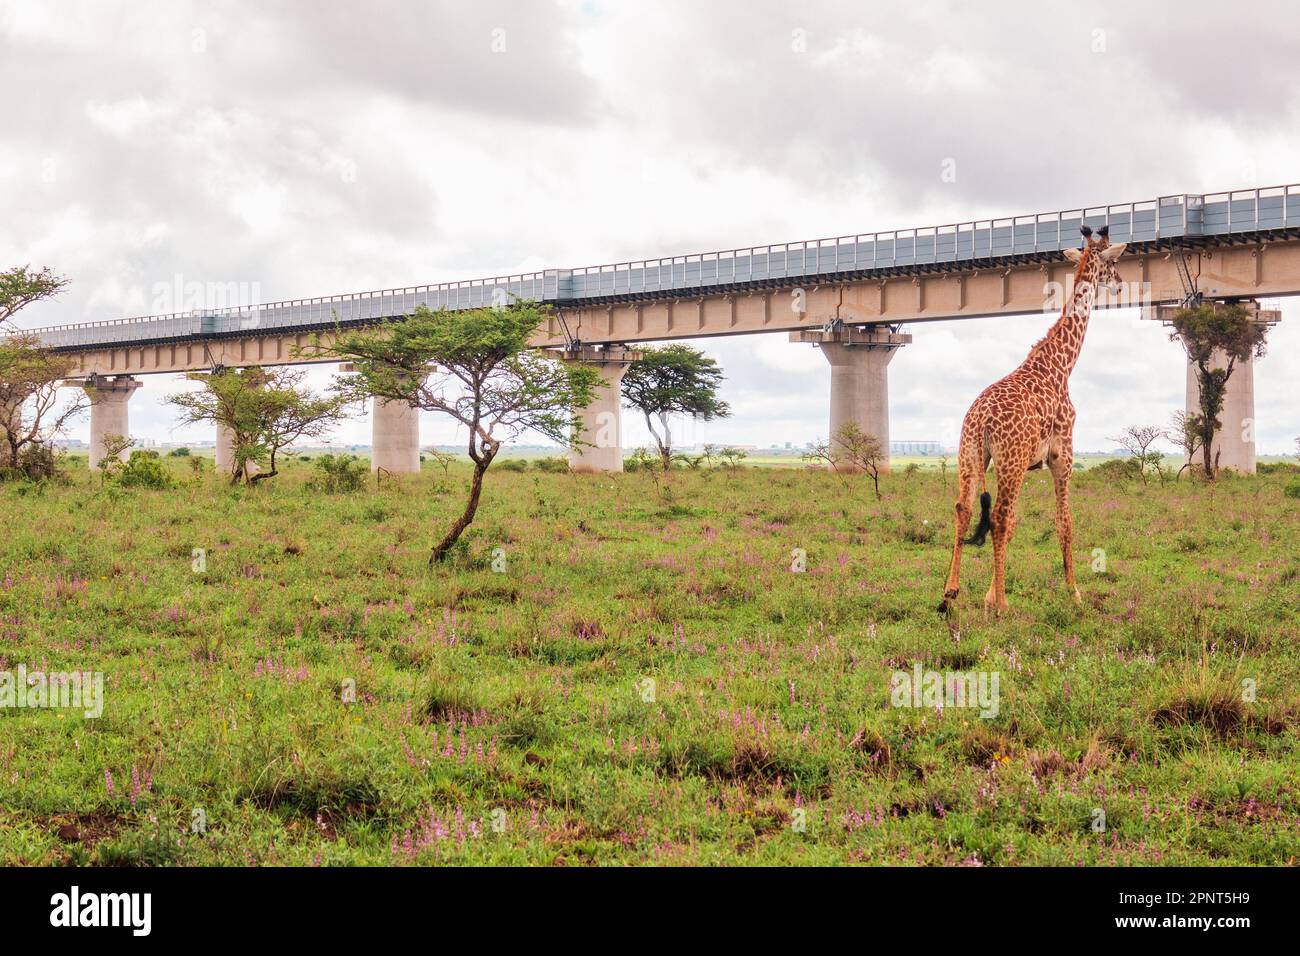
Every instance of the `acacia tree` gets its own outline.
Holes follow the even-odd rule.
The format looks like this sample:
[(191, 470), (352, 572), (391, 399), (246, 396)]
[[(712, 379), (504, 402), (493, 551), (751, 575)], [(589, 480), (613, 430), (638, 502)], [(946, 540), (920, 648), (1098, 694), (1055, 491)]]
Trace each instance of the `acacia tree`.
[(353, 364), (353, 372), (338, 377), (338, 392), (351, 400), (364, 400), (372, 396), (449, 416), (468, 430), (468, 453), (474, 468), (465, 509), (431, 551), (430, 567), (444, 559), (474, 519), (481, 497), (484, 477), (503, 443), (528, 430), (572, 447), (584, 444), (579, 410), (590, 404), (604, 380), (592, 366), (562, 363), (529, 346), (536, 329), (548, 318), (550, 309), (527, 301), (500, 308), (485, 308), (454, 312), (419, 307), (410, 316), (378, 328), (338, 333), (333, 344), (313, 343), (316, 356), (328, 355)]
[(1177, 410), (1171, 417), (1171, 424), (1166, 434), (1179, 448), (1183, 452), (1184, 462), (1174, 477), (1181, 476), (1182, 471), (1191, 466), (1201, 445), (1201, 436), (1197, 416), (1188, 414), (1185, 410)]
[(832, 470), (847, 482), (846, 473), (865, 473), (871, 478), (875, 497), (880, 500), (879, 478), (880, 468), (888, 461), (888, 455), (880, 439), (863, 431), (856, 421), (851, 420), (842, 424), (828, 441), (818, 441), (802, 456), (804, 460), (825, 462)]
[[(245, 483), (252, 486), (277, 476), (279, 452), (302, 438), (325, 439), (338, 422), (347, 417), (350, 400), (344, 396), (318, 396), (303, 384), (305, 371), (292, 368), (250, 368), (245, 370), (224, 369), (208, 373), (192, 373), (186, 378), (203, 383), (203, 389), (168, 396), (166, 401), (180, 410), (180, 424), (185, 425), (207, 423), (228, 429), (232, 436), (232, 462), (231, 484)], [(252, 464), (268, 466), (254, 470)]]
[[(1266, 326), (1254, 321), (1247, 309), (1237, 304), (1216, 307), (1208, 303), (1194, 308), (1184, 308), (1176, 311), (1171, 323), (1173, 329), (1170, 338), (1180, 342), (1194, 367), (1199, 391), (1199, 412), (1189, 417), (1188, 425), (1199, 434), (1205, 477), (1213, 479), (1217, 470), (1217, 456), (1211, 457), (1214, 437), (1222, 427), (1221, 416), (1227, 384), (1237, 363), (1264, 356), (1266, 349)], [(1210, 367), (1221, 355), (1226, 362), (1226, 367)]]
[(48, 268), (33, 270), (28, 264), (0, 272), (0, 328), (7, 326), (14, 315), (23, 308), (38, 301), (54, 297), (69, 283), (67, 279), (54, 273)]
[(1153, 471), (1163, 484), (1166, 476), (1163, 466), (1163, 455), (1158, 451), (1152, 450), (1151, 446), (1158, 440), (1169, 436), (1163, 428), (1154, 425), (1127, 426), (1120, 436), (1108, 439), (1115, 442), (1130, 453), (1131, 459), (1137, 464), (1139, 475), (1144, 485), (1148, 483), (1147, 475), (1149, 470)]
[(36, 337), (19, 333), (3, 334), (11, 329), (11, 319), (22, 309), (36, 302), (54, 297), (67, 285), (67, 280), (46, 268), (35, 270), (26, 264), (0, 272), (0, 470), (35, 478), (53, 474), (54, 458), (50, 443), (65, 431), (67, 425), (88, 406), (88, 399), (84, 392), (77, 392), (75, 398), (60, 407), (58, 391), (61, 380), (71, 371), (73, 364), (68, 358), (41, 347)]
[[(679, 414), (706, 421), (730, 416), (730, 407), (716, 396), (724, 377), (718, 363), (699, 350), (684, 344), (672, 344), (667, 346), (645, 348), (641, 358), (629, 365), (622, 382), (622, 395), (627, 405), (640, 411), (656, 444), (663, 469), (668, 471), (672, 462), (672, 439), (669, 423), (669, 416)], [(655, 429), (652, 418), (658, 418), (663, 436)]]
[(73, 398), (60, 404), (58, 393), (61, 382), (74, 366), (71, 359), (42, 348), (34, 337), (22, 335), (0, 336), (0, 469), (32, 478), (47, 477), (55, 470), (51, 442), (64, 432), (68, 424), (88, 407), (88, 398), (84, 391), (77, 390)]

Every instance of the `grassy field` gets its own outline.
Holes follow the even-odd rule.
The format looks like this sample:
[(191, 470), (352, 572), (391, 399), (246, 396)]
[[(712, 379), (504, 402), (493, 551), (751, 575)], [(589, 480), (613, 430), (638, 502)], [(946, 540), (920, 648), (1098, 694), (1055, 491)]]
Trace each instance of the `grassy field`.
[[(979, 605), (990, 575), (990, 548), (967, 550), (961, 607), (950, 621), (935, 613), (950, 548), (952, 480), (932, 471), (887, 476), (877, 503), (865, 482), (785, 467), (593, 477), (493, 470), (469, 544), (449, 568), (426, 569), (427, 550), (460, 506), (468, 470), (430, 471), (378, 490), (332, 496), (311, 492), (306, 462), (253, 493), (169, 462), (182, 486), (165, 492), (103, 488), (80, 465), (68, 486), (0, 486), (7, 530), (0, 542), (0, 671), (102, 671), (105, 683), (102, 717), (61, 709), (0, 710), (0, 858), (7, 864), (838, 864), (1294, 864), (1300, 856), (1300, 560), (1296, 498), (1284, 496), (1288, 475), (1222, 479), (1216, 486), (1120, 484), (1087, 471), (1075, 481), (1074, 510), (1084, 608), (1075, 608), (1062, 585), (1047, 476), (1031, 473), (1009, 562), (1009, 615), (990, 620)], [(999, 676), (996, 716), (959, 706), (893, 706), (892, 674), (922, 669)]]

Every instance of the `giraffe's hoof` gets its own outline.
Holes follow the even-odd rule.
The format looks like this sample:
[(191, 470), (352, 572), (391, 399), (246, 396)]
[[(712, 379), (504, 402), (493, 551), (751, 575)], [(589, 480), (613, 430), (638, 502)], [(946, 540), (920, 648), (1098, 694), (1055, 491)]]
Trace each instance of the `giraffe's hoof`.
[(991, 595), (985, 597), (984, 603), (986, 611), (998, 616), (1009, 610), (1009, 604), (1005, 597), (997, 598)]
[(1078, 589), (1074, 589), (1072, 598), (1075, 605), (1082, 608), (1082, 598), (1080, 593)]
[(944, 593), (944, 598), (939, 604), (937, 608), (938, 613), (944, 614), (949, 612), (953, 608), (955, 601), (959, 594), (959, 589), (946, 589)]

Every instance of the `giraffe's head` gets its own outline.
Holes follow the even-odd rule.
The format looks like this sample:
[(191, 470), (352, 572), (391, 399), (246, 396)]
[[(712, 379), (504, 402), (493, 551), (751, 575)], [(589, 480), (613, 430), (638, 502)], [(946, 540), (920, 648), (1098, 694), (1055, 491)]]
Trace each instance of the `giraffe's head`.
[(1101, 227), (1094, 238), (1092, 228), (1084, 224), (1080, 230), (1084, 238), (1084, 245), (1080, 250), (1070, 249), (1064, 250), (1064, 254), (1069, 260), (1079, 264), (1077, 276), (1090, 278), (1095, 286), (1104, 287), (1113, 293), (1119, 291), (1121, 282), (1116, 263), (1125, 250), (1128, 243), (1111, 244), (1108, 235), (1108, 226)]

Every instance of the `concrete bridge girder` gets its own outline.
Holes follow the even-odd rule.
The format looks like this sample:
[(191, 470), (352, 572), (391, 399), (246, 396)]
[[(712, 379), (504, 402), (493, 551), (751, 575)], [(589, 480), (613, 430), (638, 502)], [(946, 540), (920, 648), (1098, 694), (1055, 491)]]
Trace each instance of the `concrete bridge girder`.
[[(644, 342), (724, 335), (816, 329), (835, 319), (852, 324), (893, 324), (1057, 312), (1072, 281), (1074, 265), (1064, 259), (944, 271), (934, 266), (884, 277), (804, 277), (761, 288), (673, 295), (649, 294), (639, 299), (559, 306), (571, 334), (587, 344)], [(1178, 303), (1185, 294), (1176, 256), (1187, 253), (1202, 292), (1213, 298), (1259, 298), (1300, 292), (1300, 241), (1214, 246), (1197, 251), (1157, 250), (1126, 255), (1118, 265), (1124, 286), (1119, 296), (1099, 295), (1097, 309)], [(552, 319), (536, 343), (559, 348), (566, 340), (559, 317)]]
[[(1002, 267), (967, 267), (949, 272), (928, 266), (929, 271), (880, 277), (810, 277), (770, 283), (769, 287), (662, 297), (651, 293), (638, 300), (559, 306), (572, 336), (589, 345), (622, 344), (722, 335), (813, 330), (836, 318), (851, 324), (891, 324), (1051, 312), (1060, 307), (1054, 293), (1069, 284), (1074, 266), (1063, 259)], [(309, 356), (312, 332), (253, 328), (235, 337), (103, 347), (92, 345), (76, 351), (78, 366), (70, 376), (161, 373), (205, 370), (215, 363), (235, 367), (322, 362)], [(1211, 247), (1190, 253), (1202, 293), (1213, 298), (1255, 298), (1293, 294), (1300, 290), (1300, 239), (1285, 242)], [(1158, 250), (1127, 255), (1118, 263), (1126, 291), (1113, 306), (1175, 304), (1185, 296), (1174, 250)], [(538, 332), (533, 345), (563, 349), (568, 340), (557, 316)], [(328, 345), (330, 331), (322, 330), (321, 339)]]

